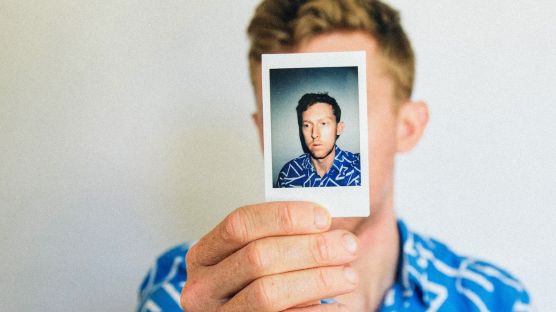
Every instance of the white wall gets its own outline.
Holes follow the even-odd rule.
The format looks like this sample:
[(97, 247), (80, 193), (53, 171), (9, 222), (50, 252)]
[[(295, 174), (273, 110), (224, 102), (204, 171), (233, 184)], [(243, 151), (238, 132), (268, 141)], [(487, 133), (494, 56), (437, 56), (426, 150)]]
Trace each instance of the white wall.
[[(255, 108), (247, 75), (245, 27), (257, 1), (110, 1), (103, 4), (72, 1), (1, 1), (0, 6), (0, 248), (2, 252), (0, 307), (2, 311), (46, 310), (51, 311), (117, 311), (133, 309), (138, 283), (156, 255), (176, 243), (203, 235), (234, 207), (262, 199), (262, 158), (249, 114)], [(556, 302), (551, 292), (556, 286), (551, 267), (556, 255), (554, 248), (556, 165), (554, 86), (556, 79), (555, 5), (551, 2), (499, 1), (396, 1), (418, 54), (418, 71), (415, 97), (428, 100), (432, 111), (430, 126), (421, 144), (413, 153), (399, 158), (396, 196), (398, 211), (412, 228), (440, 238), (460, 252), (495, 261), (520, 277), (529, 288), (540, 311), (556, 310)]]
[(461, 253), (487, 259), (504, 267), (519, 277), (528, 287), (539, 311), (556, 311), (556, 299), (552, 294), (556, 286), (556, 277), (551, 273), (556, 255), (555, 245), (556, 209), (556, 122), (556, 88), (556, 43), (553, 39), (556, 29), (556, 4), (548, 1), (527, 2), (523, 1), (393, 1), (401, 9), (405, 24), (417, 50), (418, 66), (415, 98), (427, 99), (431, 110), (431, 120), (423, 141), (413, 153), (399, 157), (396, 186), (398, 211), (415, 229), (443, 239)]

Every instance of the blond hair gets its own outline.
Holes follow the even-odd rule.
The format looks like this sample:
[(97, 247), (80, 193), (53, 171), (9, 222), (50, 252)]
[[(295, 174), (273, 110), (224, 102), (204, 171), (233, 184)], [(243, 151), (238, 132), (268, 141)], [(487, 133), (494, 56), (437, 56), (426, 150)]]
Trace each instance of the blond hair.
[(400, 23), (399, 12), (378, 0), (264, 0), (257, 8), (247, 30), (251, 44), (249, 52), (249, 60), (251, 77), (261, 61), (261, 54), (266, 53), (285, 52), (302, 42), (306, 41), (320, 34), (340, 30), (362, 30), (368, 33), (377, 41), (385, 70), (395, 83), (394, 96), (399, 100), (406, 100), (410, 98), (413, 88), (415, 68), (415, 57), (410, 43)]

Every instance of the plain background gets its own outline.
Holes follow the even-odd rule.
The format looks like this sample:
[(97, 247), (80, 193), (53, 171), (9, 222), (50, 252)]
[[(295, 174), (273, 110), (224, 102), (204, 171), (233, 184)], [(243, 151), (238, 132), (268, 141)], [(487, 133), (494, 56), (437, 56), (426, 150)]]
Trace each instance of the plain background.
[(341, 120), (345, 125), (343, 134), (339, 137), (336, 143), (341, 149), (354, 153), (360, 153), (360, 133), (359, 122), (358, 67), (330, 67), (328, 68), (287, 68), (271, 69), (269, 74), (272, 150), (272, 173), (274, 186), (276, 183), (278, 175), (283, 166), (288, 162), (304, 153), (300, 140), (296, 109), (299, 100), (305, 93), (319, 93), (326, 92), (337, 101), (341, 111)]
[[(124, 311), (135, 307), (137, 286), (157, 254), (181, 241), (200, 237), (236, 206), (263, 200), (263, 161), (250, 115), (255, 105), (247, 73), (245, 29), (257, 1), (68, 1), (0, 1), (0, 249), (3, 255), (0, 276), (0, 311)], [(489, 259), (516, 274), (528, 287), (540, 311), (556, 311), (554, 267), (556, 212), (556, 106), (555, 2), (551, 1), (392, 1), (400, 10), (418, 57), (415, 98), (429, 101), (431, 121), (420, 145), (410, 154), (398, 157), (396, 179), (396, 208), (412, 229), (441, 239), (461, 253)]]

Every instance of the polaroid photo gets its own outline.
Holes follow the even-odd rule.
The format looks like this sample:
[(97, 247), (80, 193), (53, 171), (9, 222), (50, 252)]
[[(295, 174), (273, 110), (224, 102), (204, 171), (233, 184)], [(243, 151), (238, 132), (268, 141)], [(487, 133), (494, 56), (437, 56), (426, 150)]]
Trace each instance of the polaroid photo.
[(315, 202), (328, 209), (333, 217), (362, 217), (370, 215), (367, 124), (366, 65), (364, 51), (348, 52), (273, 54), (262, 54), (262, 86), (264, 130), (265, 197), (267, 201), (294, 200)]

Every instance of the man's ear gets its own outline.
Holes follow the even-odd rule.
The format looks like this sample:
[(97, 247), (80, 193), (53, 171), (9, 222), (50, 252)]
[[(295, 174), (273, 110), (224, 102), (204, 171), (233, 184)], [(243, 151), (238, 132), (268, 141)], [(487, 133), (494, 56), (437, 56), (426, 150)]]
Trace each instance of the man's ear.
[(337, 126), (337, 131), (336, 135), (338, 135), (338, 136), (342, 134), (344, 130), (345, 126), (344, 122), (342, 121), (340, 121)]
[(429, 111), (426, 103), (422, 101), (413, 101), (415, 102), (408, 101), (399, 108), (397, 119), (396, 148), (399, 153), (407, 152), (414, 148), (420, 140), (429, 120)]
[(257, 110), (251, 114), (252, 119), (254, 123), (257, 128), (262, 128), (262, 114)]

